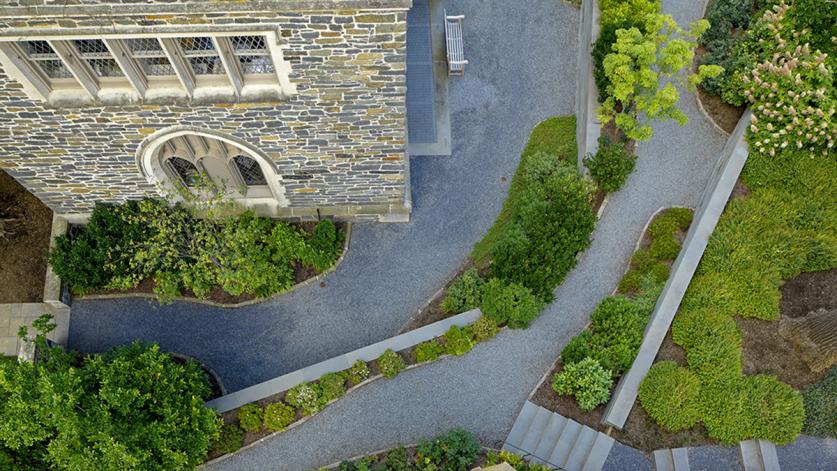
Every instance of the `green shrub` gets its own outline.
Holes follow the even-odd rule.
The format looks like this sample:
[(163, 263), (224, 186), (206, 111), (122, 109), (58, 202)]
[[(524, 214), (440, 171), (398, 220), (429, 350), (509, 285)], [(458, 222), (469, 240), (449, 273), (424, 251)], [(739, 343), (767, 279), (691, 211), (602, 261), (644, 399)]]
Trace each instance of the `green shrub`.
[(459, 313), (468, 311), (479, 307), (482, 297), (482, 286), (483, 282), (477, 273), (476, 269), (473, 268), (466, 271), (450, 285), (441, 306), (446, 313)]
[(417, 462), (422, 464), (426, 470), (428, 465), (433, 465), (433, 469), (452, 471), (467, 471), (471, 469), (475, 460), (482, 450), (481, 446), (471, 434), (461, 429), (453, 429), (446, 434), (431, 441), (421, 441), (417, 448)]
[(647, 319), (645, 315), (633, 300), (619, 296), (613, 296), (603, 299), (591, 315), (594, 346), (590, 355), (597, 360), (602, 367), (618, 375), (627, 370), (631, 366), (641, 343)]
[(319, 383), (319, 387), (321, 391), (322, 401), (326, 403), (339, 398), (345, 394), (345, 378), (341, 375), (337, 373), (327, 373), (320, 378)]
[(397, 353), (390, 349), (388, 349), (377, 359), (378, 367), (382, 375), (387, 378), (392, 378), (398, 375), (406, 366), (402, 357)]
[(310, 237), (307, 242), (308, 249), (303, 252), (302, 258), (305, 263), (313, 267), (321, 273), (334, 265), (342, 252), (342, 244), (343, 234), (337, 228), (333, 222), (327, 219), (319, 221), (313, 230)]
[(448, 330), (444, 336), (444, 344), (445, 352), (452, 355), (463, 355), (473, 348), (474, 343), (469, 332), (464, 329), (454, 325)]
[(681, 245), (674, 237), (668, 236), (670, 237), (663, 237), (655, 239), (651, 242), (649, 249), (652, 257), (658, 260), (675, 260), (681, 250)]
[(264, 411), (264, 425), (269, 431), (274, 432), (283, 430), (289, 425), (294, 422), (296, 415), (295, 409), (279, 401), (266, 405)]
[(468, 326), (474, 341), (479, 342), (492, 338), (496, 335), (499, 330), (497, 323), (487, 316), (483, 315), (476, 321)]
[(311, 383), (302, 383), (293, 387), (286, 393), (285, 400), (290, 405), (300, 408), (305, 415), (313, 415), (317, 413), (321, 410), (324, 403), (319, 386)]
[(360, 384), (368, 378), (370, 374), (370, 371), (366, 363), (361, 360), (356, 360), (353, 365), (349, 369), (345, 371), (346, 378), (354, 385)]
[(732, 318), (712, 309), (698, 309), (679, 312), (672, 323), (672, 338), (675, 343), (687, 350), (699, 344), (716, 339), (723, 342), (731, 344), (739, 348), (742, 341), (742, 335), (736, 323)]
[(595, 355), (594, 350), (596, 347), (592, 331), (585, 329), (571, 339), (563, 349), (560, 355), (561, 362), (565, 365), (579, 362), (584, 359)]
[(263, 423), (263, 412), (262, 408), (255, 404), (247, 404), (238, 409), (237, 415), (241, 428), (248, 432), (255, 432), (261, 430)]
[(238, 425), (232, 424), (228, 424), (221, 427), (220, 435), (213, 445), (213, 449), (216, 453), (223, 454), (233, 453), (242, 447), (244, 439), (244, 431)]
[(700, 420), (700, 383), (697, 377), (690, 371), (670, 361), (664, 361), (654, 364), (640, 385), (638, 397), (643, 409), (660, 425), (667, 430), (674, 431), (691, 428)]
[(602, 0), (599, 5), (600, 11), (600, 22), (603, 27), (607, 25), (629, 21), (638, 22), (643, 22), (646, 16), (653, 13), (659, 13), (661, 8), (661, 2), (658, 0)]
[(544, 305), (528, 288), (515, 283), (507, 284), (498, 279), (491, 279), (485, 285), (481, 310), (484, 315), (499, 325), (507, 325), (512, 328), (526, 328), (539, 314)]
[(685, 350), (688, 366), (700, 379), (703, 385), (727, 381), (742, 375), (741, 354), (740, 345), (729, 342), (721, 338), (703, 339)]
[(833, 367), (820, 382), (806, 388), (802, 393), (804, 401), (805, 416), (804, 431), (807, 435), (823, 437), (837, 438), (837, 367)]
[(552, 381), (552, 388), (557, 394), (574, 396), (581, 411), (589, 412), (599, 405), (606, 403), (610, 396), (610, 391), (612, 384), (612, 372), (601, 367), (595, 359), (587, 358), (577, 363), (566, 364), (561, 372), (555, 374)]
[(439, 356), (445, 352), (445, 347), (440, 344), (435, 340), (428, 340), (430, 341), (423, 342), (416, 346), (414, 353), (415, 358), (417, 363), (430, 362), (435, 361)]
[(509, 464), (516, 471), (550, 471), (551, 468), (540, 464), (527, 462), (519, 455), (506, 451), (495, 452), (493, 451), (488, 451), (486, 458), (486, 466), (492, 466), (504, 463)]
[(611, 144), (607, 137), (603, 136), (599, 138), (599, 146), (595, 155), (590, 154), (584, 159), (584, 163), (599, 188), (606, 192), (611, 193), (619, 190), (635, 167), (636, 157), (628, 152), (622, 143)]
[(387, 471), (409, 471), (413, 470), (413, 465), (412, 467), (407, 454), (407, 450), (403, 446), (399, 446), (388, 453), (384, 465), (384, 469)]

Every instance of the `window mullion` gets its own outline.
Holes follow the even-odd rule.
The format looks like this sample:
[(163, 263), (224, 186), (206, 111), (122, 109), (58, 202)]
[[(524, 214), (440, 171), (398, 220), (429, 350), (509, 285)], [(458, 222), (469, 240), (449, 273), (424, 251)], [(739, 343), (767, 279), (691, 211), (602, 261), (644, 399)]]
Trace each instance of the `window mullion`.
[(184, 54), (176, 38), (160, 38), (160, 42), (165, 53), (171, 63), (174, 70), (179, 80), (190, 97), (194, 95), (195, 81), (195, 76), (187, 60), (185, 59)]
[(44, 76), (43, 72), (32, 61), (28, 59), (22, 49), (18, 44), (7, 42), (0, 42), (0, 51), (8, 57), (11, 62), (26, 78), (32, 85), (34, 89), (43, 100), (47, 100), (52, 90), (49, 78)]
[(84, 59), (78, 53), (75, 48), (69, 41), (57, 40), (50, 40), (48, 42), (56, 53), (76, 79), (92, 98), (97, 98), (100, 85), (98, 80)]
[(213, 37), (213, 42), (218, 52), (230, 82), (233, 86), (237, 96), (240, 96), (244, 81), (242, 71), (238, 60), (233, 51), (228, 37)]
[(112, 56), (122, 70), (123, 74), (140, 95), (144, 97), (148, 87), (148, 80), (145, 74), (134, 59), (130, 53), (125, 42), (119, 39), (102, 39), (109, 50)]

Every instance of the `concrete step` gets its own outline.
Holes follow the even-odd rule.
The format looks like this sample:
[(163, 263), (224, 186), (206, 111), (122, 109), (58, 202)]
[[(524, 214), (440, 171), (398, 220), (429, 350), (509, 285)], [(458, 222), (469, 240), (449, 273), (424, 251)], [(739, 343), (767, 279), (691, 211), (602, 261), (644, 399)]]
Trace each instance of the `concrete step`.
[(548, 465), (548, 459), (561, 433), (567, 422), (567, 419), (559, 414), (553, 413), (543, 433), (540, 441), (533, 452), (532, 462)]
[(551, 465), (561, 467), (565, 465), (574, 445), (578, 435), (583, 427), (578, 423), (571, 419), (567, 419), (567, 422), (562, 431), (554, 448), (548, 460)]
[(653, 456), (656, 471), (690, 471), (690, 467), (688, 453), (688, 448), (676, 448), (674, 449), (662, 449), (654, 451)]
[(688, 448), (676, 448), (671, 450), (674, 464), (674, 471), (690, 471), (690, 467), (688, 455)]
[(546, 409), (538, 406), (536, 413), (531, 422), (528, 429), (519, 445), (512, 443), (513, 445), (518, 446), (523, 453), (530, 454), (534, 452), (544, 433), (547, 425), (553, 413)]
[(518, 415), (509, 434), (504, 443), (503, 450), (517, 453), (521, 452), (515, 447), (519, 446), (524, 436), (528, 429), (531, 422), (538, 410), (539, 407), (529, 401), (525, 401), (523, 407)]
[(780, 468), (775, 444), (766, 440), (758, 440), (759, 448), (761, 452), (762, 461), (765, 471), (780, 471)]
[(746, 440), (739, 444), (742, 463), (745, 471), (780, 471), (775, 445), (769, 441), (763, 440)]
[(603, 433), (598, 433), (589, 454), (586, 459), (582, 468), (582, 471), (601, 471), (608, 456), (615, 442), (613, 438)]
[(580, 471), (584, 463), (589, 455), (592, 448), (598, 432), (589, 427), (583, 426), (569, 455), (566, 462), (563, 467), (567, 471)]

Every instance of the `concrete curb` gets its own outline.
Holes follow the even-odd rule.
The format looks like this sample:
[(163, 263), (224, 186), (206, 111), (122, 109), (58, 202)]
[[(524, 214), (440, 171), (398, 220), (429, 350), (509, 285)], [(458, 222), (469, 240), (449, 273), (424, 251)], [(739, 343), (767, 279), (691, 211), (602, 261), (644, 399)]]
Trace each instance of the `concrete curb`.
[[(172, 301), (184, 302), (204, 305), (221, 308), (233, 309), (263, 303), (288, 294), (291, 292), (315, 282), (319, 281), (337, 269), (344, 259), (349, 249), (349, 242), (351, 238), (352, 227), (352, 223), (347, 223), (344, 237), (342, 253), (334, 265), (325, 271), (311, 278), (305, 280), (294, 285), (287, 290), (265, 298), (258, 298), (238, 303), (226, 304), (203, 299), (188, 297), (175, 297)], [(93, 300), (118, 299), (143, 299), (159, 300), (158, 295), (151, 293), (130, 293), (120, 294), (116, 293), (114, 294), (88, 295), (74, 296), (75, 299), (88, 301)]]
[[(474, 309), (393, 337), (289, 373), (212, 400), (207, 402), (206, 406), (213, 408), (222, 413), (235, 409), (241, 406), (284, 392), (301, 383), (316, 380), (326, 373), (338, 372), (350, 368), (355, 361), (360, 360), (368, 362), (376, 359), (385, 351), (389, 349), (396, 351), (407, 349), (425, 341), (441, 336), (452, 326), (465, 326), (477, 320), (481, 315), (480, 309)], [(410, 367), (421, 365), (417, 364)]]
[(686, 239), (672, 269), (671, 274), (658, 300), (644, 336), (639, 352), (630, 369), (620, 380), (602, 419), (602, 423), (619, 429), (623, 427), (636, 400), (639, 386), (652, 364), (696, 270), (709, 240), (725, 207), (748, 156), (748, 148), (745, 138), (745, 131), (749, 125), (752, 113), (748, 110), (739, 122), (734, 132), (727, 141), (712, 175), (705, 189)]
[(595, 154), (598, 146), (598, 138), (601, 132), (600, 125), (596, 120), (597, 92), (590, 90), (595, 83), (593, 75), (593, 66), (591, 49), (599, 34), (598, 20), (599, 12), (597, 0), (583, 0), (580, 7), (581, 21), (579, 28), (575, 110), (577, 119), (576, 132), (576, 138), (578, 147), (577, 164), (580, 171), (586, 174), (586, 168), (583, 163), (584, 157), (589, 153)]

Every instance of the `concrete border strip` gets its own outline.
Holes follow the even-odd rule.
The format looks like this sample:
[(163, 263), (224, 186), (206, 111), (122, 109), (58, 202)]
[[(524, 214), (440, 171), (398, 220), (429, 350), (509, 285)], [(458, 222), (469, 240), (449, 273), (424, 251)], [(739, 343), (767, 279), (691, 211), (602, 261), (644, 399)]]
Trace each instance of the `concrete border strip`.
[(602, 423), (619, 429), (623, 427), (636, 400), (639, 386), (652, 364), (702, 257), (708, 241), (716, 226), (748, 157), (748, 146), (745, 140), (745, 132), (750, 123), (752, 114), (749, 109), (742, 117), (723, 149), (715, 169), (705, 190), (682, 249), (674, 265), (670, 276), (658, 300), (644, 336), (639, 352), (630, 369), (620, 380), (602, 419)]
[(212, 400), (207, 402), (206, 406), (213, 408), (222, 413), (239, 407), (283, 392), (301, 383), (318, 379), (325, 373), (342, 371), (350, 367), (356, 360), (369, 361), (377, 359), (387, 348), (397, 351), (412, 347), (422, 342), (441, 336), (452, 326), (465, 326), (477, 320), (481, 315), (480, 309), (474, 309), (364, 347), (347, 353), (283, 375)]
[(597, 149), (597, 144), (601, 129), (596, 117), (597, 99), (597, 91), (591, 89), (595, 84), (591, 51), (592, 46), (599, 34), (598, 20), (599, 12), (597, 0), (583, 0), (580, 9), (581, 21), (579, 26), (576, 93), (575, 106), (577, 122), (576, 129), (576, 136), (578, 148), (577, 161), (580, 172), (586, 172), (583, 162), (584, 157), (589, 153), (595, 153)]

